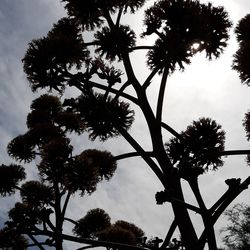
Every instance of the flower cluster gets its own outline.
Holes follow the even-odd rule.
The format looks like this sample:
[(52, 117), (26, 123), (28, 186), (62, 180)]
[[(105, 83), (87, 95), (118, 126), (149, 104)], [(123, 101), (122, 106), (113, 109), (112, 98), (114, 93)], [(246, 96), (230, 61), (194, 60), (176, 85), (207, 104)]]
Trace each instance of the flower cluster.
[(223, 7), (213, 7), (211, 3), (203, 4), (195, 0), (159, 0), (152, 7), (146, 10), (144, 23), (146, 26), (146, 31), (142, 34), (143, 36), (155, 33), (159, 35), (153, 48), (148, 54), (148, 64), (151, 69), (159, 65), (162, 68), (167, 67), (171, 73), (175, 70), (177, 63), (181, 69), (184, 69), (184, 63), (189, 64), (192, 56), (197, 53), (204, 50), (208, 58), (218, 57), (223, 50), (229, 37), (228, 30), (231, 26), (228, 16)]
[(181, 133), (181, 139), (174, 138), (169, 141), (166, 145), (166, 150), (172, 162), (177, 168), (179, 172), (181, 177), (185, 179), (196, 177), (201, 174), (210, 169), (215, 170), (219, 167), (223, 165), (220, 154), (224, 150), (225, 136), (225, 132), (221, 128), (215, 121), (208, 118), (201, 118), (200, 120), (194, 121), (192, 125), (188, 126), (186, 130)]

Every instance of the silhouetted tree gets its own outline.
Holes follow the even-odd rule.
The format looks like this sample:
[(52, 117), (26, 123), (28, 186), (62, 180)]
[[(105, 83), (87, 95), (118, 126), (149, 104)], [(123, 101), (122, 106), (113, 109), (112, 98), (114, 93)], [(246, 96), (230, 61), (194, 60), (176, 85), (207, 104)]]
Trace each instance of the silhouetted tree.
[[(73, 240), (95, 246), (104, 246), (115, 249), (138, 249), (133, 247), (138, 231), (133, 225), (122, 222), (110, 226), (109, 217), (101, 210), (93, 210), (77, 222), (74, 232), (82, 238), (69, 236), (62, 233), (65, 212), (70, 195), (79, 190), (83, 195), (94, 191), (98, 182), (103, 179), (110, 179), (116, 166), (114, 161), (136, 156), (140, 156), (161, 182), (163, 190), (156, 193), (156, 203), (161, 204), (167, 202), (171, 203), (174, 214), (174, 220), (162, 244), (157, 239), (154, 246), (144, 244), (144, 248), (167, 248), (174, 232), (178, 228), (181, 235), (181, 248), (188, 250), (201, 250), (207, 243), (210, 250), (217, 250), (214, 228), (215, 223), (226, 208), (250, 184), (250, 176), (243, 181), (235, 178), (227, 180), (228, 190), (208, 209), (199, 191), (198, 177), (210, 170), (215, 170), (223, 165), (222, 155), (249, 154), (247, 150), (235, 151), (224, 151), (225, 133), (219, 124), (210, 118), (200, 118), (181, 132), (176, 131), (162, 120), (162, 114), (166, 83), (169, 76), (179, 69), (184, 70), (195, 54), (203, 51), (209, 60), (218, 58), (226, 47), (229, 37), (228, 32), (232, 25), (227, 13), (223, 7), (216, 7), (209, 3), (205, 4), (195, 0), (159, 0), (146, 10), (144, 20), (145, 31), (141, 34), (142, 38), (155, 34), (156, 38), (154, 44), (147, 46), (138, 46), (135, 32), (127, 25), (121, 23), (122, 14), (134, 13), (144, 5), (145, 0), (104, 0), (98, 1), (62, 0), (68, 13), (68, 17), (63, 18), (57, 22), (45, 37), (31, 41), (23, 59), (24, 69), (32, 90), (46, 89), (56, 91), (63, 97), (64, 90), (73, 87), (79, 90), (82, 94), (64, 100), (62, 105), (57, 97), (44, 95), (33, 102), (27, 121), (29, 131), (11, 141), (8, 147), (9, 154), (19, 161), (29, 162), (39, 154), (41, 159), (38, 168), (42, 182), (28, 182), (21, 187), (22, 203), (18, 203), (10, 212), (9, 226), (16, 229), (21, 226), (32, 232), (50, 237), (49, 241), (58, 249), (62, 249), (62, 240)], [(134, 148), (134, 152), (127, 152), (114, 158), (110, 153), (88, 150), (76, 156), (72, 156), (72, 147), (65, 133), (73, 131), (80, 134), (87, 131), (90, 139), (104, 141), (110, 138), (121, 136)], [(238, 24), (236, 32), (240, 47), (234, 58), (233, 68), (239, 72), (241, 80), (248, 84), (250, 71), (248, 57), (249, 41), (249, 16), (245, 16)], [(140, 143), (128, 131), (134, 120), (133, 105), (140, 109), (145, 119), (152, 145), (151, 151), (147, 152)], [(146, 62), (150, 71), (149, 76), (140, 82), (137, 78), (129, 54), (142, 49), (146, 50)], [(157, 73), (161, 76), (157, 101), (156, 111), (148, 97), (147, 91)], [(199, 206), (194, 206), (185, 202), (181, 184), (182, 179), (187, 181), (197, 200)], [(197, 235), (188, 210), (194, 211), (200, 215), (204, 224), (204, 230), (201, 235)], [(11, 180), (8, 188), (1, 193), (5, 195), (13, 192), (17, 182), (23, 179), (22, 167), (12, 167), (14, 171), (20, 172), (15, 180)], [(33, 191), (38, 189), (50, 194), (34, 199)], [(174, 137), (166, 143), (162, 137), (163, 130), (168, 131)], [(55, 225), (50, 224), (50, 206), (55, 214)], [(249, 114), (244, 123), (247, 133), (250, 133)], [(93, 41), (86, 41), (84, 35), (93, 32)], [(21, 213), (27, 217), (24, 221), (16, 215)], [(116, 241), (129, 243), (131, 246), (119, 245)], [(127, 91), (128, 87), (134, 90), (133, 94)], [(42, 229), (36, 226), (43, 223)], [(65, 204), (60, 207), (62, 200)]]
[[(17, 246), (21, 249), (29, 245), (22, 235), (28, 236), (43, 250), (42, 244), (54, 246), (58, 249), (62, 249), (62, 235), (64, 221), (70, 219), (65, 217), (68, 204), (72, 195), (78, 191), (81, 195), (90, 194), (95, 191), (98, 183), (104, 179), (109, 180), (113, 175), (116, 168), (116, 161), (110, 152), (91, 149), (85, 150), (78, 155), (72, 155), (73, 147), (70, 143), (70, 139), (67, 136), (67, 132), (74, 132), (79, 133), (84, 130), (84, 125), (80, 118), (77, 114), (71, 112), (63, 107), (58, 97), (45, 94), (33, 101), (31, 105), (31, 111), (27, 117), (27, 123), (28, 131), (24, 134), (18, 136), (11, 141), (8, 146), (8, 152), (12, 157), (21, 162), (29, 162), (36, 158), (40, 161), (37, 165), (39, 176), (39, 180), (29, 180), (20, 184), (25, 178), (25, 174), (24, 167), (12, 164), (8, 166), (4, 165), (0, 165), (0, 191), (2, 196), (10, 195), (16, 190), (20, 190), (21, 202), (16, 203), (14, 208), (9, 211), (9, 221), (6, 222), (7, 227), (2, 230), (0, 236), (0, 247), (13, 247)], [(33, 236), (42, 235), (47, 236), (45, 243), (38, 243)], [(101, 223), (98, 217), (97, 223)]]
[(244, 204), (236, 204), (230, 209), (226, 210), (224, 214), (227, 216), (228, 222), (227, 226), (225, 227), (221, 230), (226, 235), (223, 237), (223, 241), (228, 248), (228, 249), (233, 250), (245, 250), (250, 248), (250, 207)]

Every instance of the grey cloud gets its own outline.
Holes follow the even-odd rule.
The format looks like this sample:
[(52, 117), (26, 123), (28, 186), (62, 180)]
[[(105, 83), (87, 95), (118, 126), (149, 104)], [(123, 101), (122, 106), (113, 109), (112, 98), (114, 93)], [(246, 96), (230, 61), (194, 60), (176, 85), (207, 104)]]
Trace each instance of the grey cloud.
[[(9, 161), (5, 148), (9, 140), (18, 134), (25, 132), (25, 117), (28, 111), (31, 100), (36, 97), (30, 90), (22, 68), (21, 60), (31, 39), (37, 38), (46, 34), (56, 20), (65, 15), (65, 13), (59, 0), (0, 0), (0, 130), (1, 138), (0, 147), (1, 161)], [(203, 115), (210, 115), (224, 125), (227, 133), (228, 147), (232, 148), (247, 147), (241, 123), (243, 113), (250, 107), (247, 87), (242, 87), (235, 73), (230, 73), (230, 56), (232, 52), (231, 47), (228, 56), (221, 59), (214, 68), (210, 67), (214, 62), (203, 64), (205, 70), (201, 78), (194, 79), (198, 67), (203, 59), (198, 60), (195, 67), (187, 67), (186, 72), (172, 76), (167, 89), (167, 96), (165, 109), (166, 121), (181, 131), (193, 120)], [(122, 219), (138, 224), (148, 235), (164, 237), (164, 232), (171, 221), (172, 215), (169, 205), (157, 206), (154, 200), (154, 196), (157, 191), (161, 191), (161, 186), (151, 171), (138, 159), (134, 158), (127, 161), (121, 161), (116, 175), (107, 183), (100, 183), (96, 191), (93, 195), (82, 198), (75, 194), (67, 215), (77, 219), (84, 215), (89, 209), (99, 207), (105, 209), (111, 216), (113, 220)], [(224, 179), (235, 176), (235, 167), (238, 175), (243, 178), (248, 171), (244, 160), (242, 156), (240, 159), (233, 158), (228, 159), (224, 168), (201, 178), (202, 190), (206, 196), (206, 200), (210, 205), (225, 189)], [(132, 151), (131, 147), (120, 138), (112, 140), (106, 143), (90, 142), (86, 134), (79, 137), (72, 137), (72, 142), (76, 147), (75, 152), (79, 153), (83, 150), (96, 147), (103, 150), (110, 150), (114, 155)], [(236, 18), (250, 10), (248, 0), (234, 1), (225, 0), (226, 9)], [(144, 139), (149, 135), (147, 129), (143, 127), (143, 123), (140, 119), (138, 114), (135, 126), (129, 131), (134, 135), (148, 148), (150, 148), (149, 140)], [(8, 209), (11, 204), (11, 199), (0, 200), (2, 209)], [(248, 190), (241, 195), (237, 201), (249, 201)], [(146, 71), (137, 62), (137, 71), (142, 79)], [(223, 65), (222, 74), (215, 68)], [(193, 197), (187, 196), (188, 201), (195, 203)], [(35, 173), (29, 170), (29, 177), (33, 177)], [(237, 13), (234, 13), (232, 6), (237, 6)], [(131, 18), (132, 22), (137, 23), (136, 17)], [(152, 91), (152, 99), (155, 90), (153, 86)], [(222, 4), (222, 0), (213, 2)], [(197, 224), (201, 223), (197, 219)], [(0, 214), (2, 217), (7, 215)], [(214, 89), (218, 89), (217, 93)]]

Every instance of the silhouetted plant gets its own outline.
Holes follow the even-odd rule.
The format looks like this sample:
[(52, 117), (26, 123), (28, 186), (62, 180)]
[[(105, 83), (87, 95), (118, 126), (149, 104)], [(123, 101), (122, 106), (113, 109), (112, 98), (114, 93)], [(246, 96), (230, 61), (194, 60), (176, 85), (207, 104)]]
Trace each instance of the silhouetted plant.
[(28, 241), (27, 239), (18, 233), (14, 230), (5, 228), (0, 230), (0, 248), (3, 250), (9, 250), (11, 245), (11, 249), (14, 250), (23, 250), (27, 249)]
[[(224, 180), (229, 189), (208, 209), (199, 190), (198, 177), (210, 170), (216, 170), (224, 164), (221, 156), (235, 154), (249, 154), (249, 151), (224, 151), (225, 132), (217, 122), (209, 118), (201, 118), (179, 133), (162, 120), (163, 106), (166, 86), (169, 75), (174, 73), (178, 67), (183, 70), (197, 52), (203, 52), (209, 60), (218, 58), (226, 48), (232, 24), (227, 13), (223, 7), (216, 7), (209, 3), (201, 3), (197, 0), (159, 0), (146, 10), (144, 20), (145, 31), (141, 35), (141, 39), (153, 34), (157, 36), (151, 46), (136, 46), (138, 34), (129, 26), (121, 23), (122, 14), (134, 13), (144, 5), (145, 0), (105, 0), (99, 1), (61, 0), (65, 5), (68, 15), (53, 26), (46, 36), (31, 42), (23, 59), (24, 70), (32, 90), (47, 89), (60, 93), (63, 103), (55, 96), (45, 94), (33, 101), (27, 120), (28, 131), (12, 140), (8, 146), (8, 154), (18, 161), (29, 162), (38, 157), (39, 161), (37, 165), (40, 181), (28, 181), (21, 186), (17, 186), (24, 176), (17, 175), (15, 180), (8, 180), (0, 189), (2, 195), (12, 194), (15, 188), (21, 189), (21, 201), (9, 213), (10, 218), (8, 225), (22, 235), (26, 233), (36, 245), (43, 249), (34, 236), (39, 235), (47, 237), (44, 245), (52, 245), (58, 250), (63, 250), (62, 240), (71, 240), (87, 244), (87, 247), (104, 246), (110, 249), (138, 249), (134, 246), (148, 249), (167, 248), (176, 229), (180, 232), (182, 246), (176, 241), (176, 246), (190, 250), (202, 250), (207, 243), (210, 250), (217, 250), (214, 225), (227, 206), (250, 184), (250, 176), (243, 181), (238, 178)], [(81, 195), (90, 194), (95, 191), (98, 183), (103, 179), (108, 180), (112, 177), (116, 168), (116, 160), (124, 159), (131, 156), (140, 156), (152, 170), (162, 184), (163, 190), (156, 193), (156, 204), (171, 203), (174, 214), (174, 220), (164, 240), (156, 238), (152, 246), (149, 241), (138, 243), (137, 239), (143, 237), (144, 233), (134, 225), (123, 221), (110, 224), (110, 217), (101, 209), (92, 210), (77, 222), (65, 217), (66, 211), (70, 197), (77, 192)], [(77, 155), (73, 155), (73, 148), (67, 134), (72, 132), (79, 134), (87, 132), (91, 140), (98, 139), (102, 141), (119, 136), (123, 137), (135, 151), (116, 156), (106, 151), (86, 150)], [(239, 44), (239, 49), (234, 56), (233, 69), (237, 70), (242, 81), (249, 85), (249, 24), (249, 14), (238, 23), (235, 30)], [(129, 132), (134, 120), (133, 106), (140, 110), (145, 119), (152, 147), (149, 153)], [(144, 48), (150, 72), (140, 83), (130, 58), (130, 54)], [(155, 112), (147, 91), (157, 73), (161, 76)], [(185, 203), (181, 183), (182, 179), (186, 180), (197, 200), (198, 206)], [(189, 214), (190, 209), (201, 216), (204, 226), (203, 232), (198, 236)], [(74, 232), (78, 237), (63, 234), (63, 227), (65, 219), (75, 224)], [(64, 99), (64, 89), (74, 87), (81, 93)], [(245, 115), (244, 125), (249, 139), (249, 114)], [(173, 136), (166, 144), (163, 136), (163, 128)], [(83, 38), (87, 31), (93, 33), (93, 41), (87, 42)], [(44, 194), (34, 198), (34, 191)], [(18, 217), (23, 214), (27, 223)], [(19, 166), (18, 171), (24, 171)], [(5, 166), (0, 171), (4, 172)]]
[[(9, 212), (9, 219), (6, 223), (6, 228), (1, 232), (5, 232), (6, 242), (8, 242), (9, 232), (14, 232), (21, 237), (25, 235), (29, 236), (33, 243), (41, 248), (43, 244), (48, 245), (53, 245), (58, 249), (62, 249), (62, 236), (57, 236), (58, 230), (62, 233), (65, 217), (66, 209), (72, 195), (77, 192), (83, 195), (87, 193), (90, 194), (95, 191), (98, 183), (104, 179), (108, 181), (113, 175), (116, 169), (116, 162), (112, 154), (107, 151), (92, 150), (85, 150), (78, 155), (73, 156), (73, 148), (67, 135), (68, 132), (82, 133), (82, 122), (79, 115), (70, 111), (66, 111), (58, 97), (45, 94), (34, 100), (31, 105), (31, 111), (27, 117), (27, 124), (28, 130), (25, 134), (13, 139), (8, 146), (8, 153), (18, 161), (28, 162), (38, 156), (40, 161), (37, 165), (40, 180), (30, 180), (20, 184), (25, 178), (25, 172), (22, 166), (12, 164), (8, 166), (4, 165), (0, 165), (0, 192), (2, 196), (13, 194), (16, 190), (20, 190), (21, 202), (17, 202), (14, 207)], [(38, 243), (34, 237), (38, 234), (48, 237), (43, 243)], [(62, 119), (62, 114), (70, 114), (74, 119), (70, 118), (71, 122), (66, 122)], [(3, 244), (10, 244), (9, 247), (15, 247), (15, 241)], [(48, 227), (52, 235), (48, 234)], [(51, 243), (51, 236), (53, 239)]]
[(12, 164), (7, 166), (2, 164), (1, 166), (0, 164), (0, 193), (3, 197), (4, 196), (10, 195), (14, 193), (16, 189), (16, 186), (19, 185), (20, 182), (25, 179), (26, 175), (23, 167), (19, 165)]
[(250, 52), (249, 30), (250, 19), (250, 15), (249, 14), (245, 16), (245, 17), (241, 19), (235, 29), (235, 32), (237, 36), (237, 39), (239, 43), (239, 48), (237, 52), (235, 53), (233, 63), (233, 69), (237, 71), (239, 74), (241, 81), (249, 86), (250, 84), (250, 70), (249, 72), (250, 65), (249, 61), (247, 58), (247, 56)]
[(223, 238), (223, 241), (228, 248), (226, 249), (235, 250), (242, 250), (249, 249), (250, 247), (250, 207), (245, 204), (237, 204), (232, 207), (232, 208), (225, 211), (224, 215), (226, 216), (228, 220), (228, 224), (220, 231), (226, 234)]
[(77, 224), (74, 228), (74, 233), (79, 236), (84, 237), (95, 239), (97, 238), (97, 233), (111, 226), (111, 219), (109, 215), (102, 209), (96, 208), (98, 209), (93, 209), (87, 212), (87, 214), (81, 219), (77, 221)]

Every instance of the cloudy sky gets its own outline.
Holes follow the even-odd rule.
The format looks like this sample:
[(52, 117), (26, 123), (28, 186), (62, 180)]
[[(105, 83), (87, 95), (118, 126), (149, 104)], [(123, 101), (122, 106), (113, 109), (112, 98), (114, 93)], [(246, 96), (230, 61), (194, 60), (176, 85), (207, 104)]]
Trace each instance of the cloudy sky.
[[(242, 124), (243, 115), (250, 107), (250, 89), (240, 83), (237, 73), (231, 70), (232, 56), (237, 48), (233, 32), (230, 44), (223, 55), (216, 61), (207, 61), (202, 53), (194, 58), (191, 66), (186, 67), (185, 72), (177, 72), (171, 76), (167, 86), (164, 108), (164, 120), (178, 131), (184, 130), (188, 124), (200, 117), (211, 117), (221, 124), (226, 132), (226, 149), (249, 149)], [(30, 103), (37, 95), (32, 93), (22, 69), (21, 59), (24, 55), (27, 45), (32, 39), (44, 36), (59, 18), (65, 16), (65, 12), (59, 0), (0, 0), (0, 130), (1, 136), (0, 147), (1, 163), (8, 163), (13, 161), (6, 155), (6, 145), (13, 137), (25, 132), (25, 122)], [(91, 196), (80, 198), (76, 196), (70, 207), (68, 216), (77, 219), (84, 215), (89, 209), (99, 207), (104, 209), (110, 214), (113, 221), (121, 219), (133, 222), (142, 228), (148, 236), (164, 237), (166, 230), (171, 222), (172, 214), (168, 204), (161, 206), (155, 205), (154, 194), (163, 189), (148, 167), (139, 159), (134, 158), (119, 162), (119, 167), (115, 176), (109, 183), (101, 183), (98, 187), (98, 191)], [(202, 191), (209, 207), (223, 192), (226, 188), (224, 180), (231, 177), (246, 178), (250, 173), (250, 168), (246, 165), (244, 156), (233, 156), (225, 159), (225, 166), (216, 172), (210, 173), (201, 177)], [(88, 148), (108, 149), (115, 155), (131, 150), (127, 143), (120, 139), (112, 140), (106, 143), (89, 142), (86, 135), (73, 138), (73, 142), (76, 147), (76, 153)], [(250, 12), (249, 0), (213, 0), (214, 5), (224, 5), (234, 23)], [(149, 144), (148, 134), (139, 113), (131, 133), (149, 150)], [(133, 54), (133, 61), (136, 68), (137, 75), (141, 80), (146, 77), (148, 70), (143, 66), (144, 62), (143, 53), (139, 52)], [(5, 219), (7, 210), (12, 206), (11, 199), (1, 199), (0, 223)], [(137, 15), (128, 19), (138, 32), (142, 32), (141, 19), (142, 12)], [(250, 191), (246, 190), (235, 202), (245, 202), (250, 204)], [(158, 79), (156, 79), (149, 92), (153, 102)], [(195, 204), (193, 197), (188, 194), (189, 188), (183, 183), (188, 202)], [(215, 227), (218, 229), (226, 223), (222, 218)], [(29, 178), (33, 176), (32, 165), (27, 168)], [(197, 224), (201, 221), (194, 217)]]

